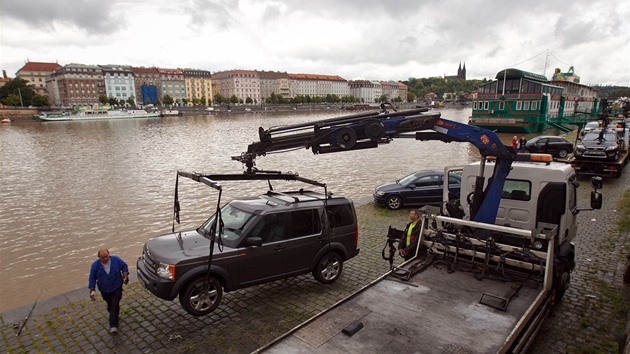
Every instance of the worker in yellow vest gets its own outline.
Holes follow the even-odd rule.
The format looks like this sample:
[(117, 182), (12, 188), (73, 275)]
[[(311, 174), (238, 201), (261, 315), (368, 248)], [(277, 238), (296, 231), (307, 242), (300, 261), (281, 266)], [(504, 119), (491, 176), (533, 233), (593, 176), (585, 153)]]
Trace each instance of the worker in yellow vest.
[(421, 228), (421, 223), (419, 223), (419, 213), (415, 210), (411, 210), (409, 215), (411, 221), (408, 223), (398, 244), (399, 254), (407, 260), (412, 259), (415, 255)]

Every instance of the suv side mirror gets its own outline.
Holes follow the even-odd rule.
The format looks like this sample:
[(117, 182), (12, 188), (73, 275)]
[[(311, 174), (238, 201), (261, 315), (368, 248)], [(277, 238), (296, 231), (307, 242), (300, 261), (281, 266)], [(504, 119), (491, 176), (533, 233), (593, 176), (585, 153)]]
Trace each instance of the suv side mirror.
[(250, 237), (246, 239), (245, 242), (247, 246), (262, 246), (262, 239), (259, 237)]

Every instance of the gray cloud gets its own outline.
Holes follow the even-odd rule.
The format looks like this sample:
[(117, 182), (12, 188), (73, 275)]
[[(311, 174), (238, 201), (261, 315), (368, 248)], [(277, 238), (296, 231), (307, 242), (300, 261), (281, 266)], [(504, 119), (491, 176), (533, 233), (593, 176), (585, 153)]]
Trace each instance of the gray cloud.
[(33, 26), (37, 26), (50, 31), (55, 31), (55, 24), (63, 24), (75, 27), (90, 35), (104, 35), (114, 33), (125, 27), (125, 11), (114, 1), (85, 0), (81, 1), (65, 0), (28, 0), (24, 1), (14, 0), (4, 0), (2, 6), (3, 16)]

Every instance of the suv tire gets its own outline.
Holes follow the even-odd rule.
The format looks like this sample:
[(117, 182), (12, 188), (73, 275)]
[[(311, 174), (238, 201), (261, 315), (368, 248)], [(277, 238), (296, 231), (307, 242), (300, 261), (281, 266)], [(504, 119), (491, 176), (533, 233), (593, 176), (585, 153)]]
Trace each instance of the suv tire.
[(343, 266), (343, 262), (342, 258), (338, 253), (334, 252), (330, 252), (321, 257), (317, 263), (313, 271), (313, 275), (316, 280), (320, 282), (325, 284), (329, 284), (335, 282), (340, 276), (342, 272)]
[(181, 291), (179, 297), (180, 303), (184, 310), (190, 314), (196, 316), (201, 316), (206, 315), (215, 310), (218, 306), (222, 298), (223, 289), (219, 281), (212, 277), (209, 278), (209, 287), (205, 289), (203, 287), (205, 279), (204, 277), (198, 277), (189, 282)]

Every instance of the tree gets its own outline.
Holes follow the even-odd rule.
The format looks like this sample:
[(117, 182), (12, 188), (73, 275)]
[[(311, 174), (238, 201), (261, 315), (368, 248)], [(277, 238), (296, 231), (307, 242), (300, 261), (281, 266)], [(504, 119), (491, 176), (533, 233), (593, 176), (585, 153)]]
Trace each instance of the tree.
[(151, 102), (149, 98), (146, 98), (145, 103), (147, 105), (151, 104)]
[(38, 107), (50, 106), (48, 105), (50, 105), (48, 97), (41, 95), (35, 95), (31, 101), (31, 105)]
[(163, 98), (163, 103), (166, 105), (172, 105), (174, 102), (174, 100), (170, 95), (166, 94)]
[(127, 99), (127, 103), (131, 106), (135, 106), (135, 100), (133, 96), (132, 96)]
[(254, 103), (253, 102), (253, 99), (251, 97), (247, 97), (245, 101), (245, 103), (250, 104)]
[(8, 106), (18, 106), (21, 104), (19, 96), (14, 94), (10, 94), (3, 100), (2, 101), (3, 103)]
[(161, 101), (158, 99), (156, 99), (155, 105), (157, 106), (161, 106)]
[(117, 99), (114, 97), (109, 97), (108, 102), (111, 106), (114, 106), (118, 104), (119, 103)]
[[(27, 106), (31, 105), (31, 99), (35, 96), (35, 92), (25, 79), (17, 78), (11, 80), (1, 87), (0, 88), (0, 102), (9, 105), (17, 106), (22, 105)], [(10, 95), (15, 95), (18, 99), (17, 104), (10, 104), (6, 102)]]
[(214, 95), (214, 102), (218, 104), (224, 103), (225, 101), (225, 103), (229, 102), (220, 94), (218, 93)]
[(207, 100), (205, 96), (202, 96), (200, 99), (200, 104), (205, 106), (206, 104), (210, 105), (210, 102), (207, 103)]
[(100, 103), (104, 105), (104, 104), (108, 103), (108, 99), (106, 95), (100, 95), (98, 99)]
[(229, 102), (233, 104), (235, 104), (239, 102), (239, 100), (237, 96), (236, 95), (232, 95), (229, 99)]

